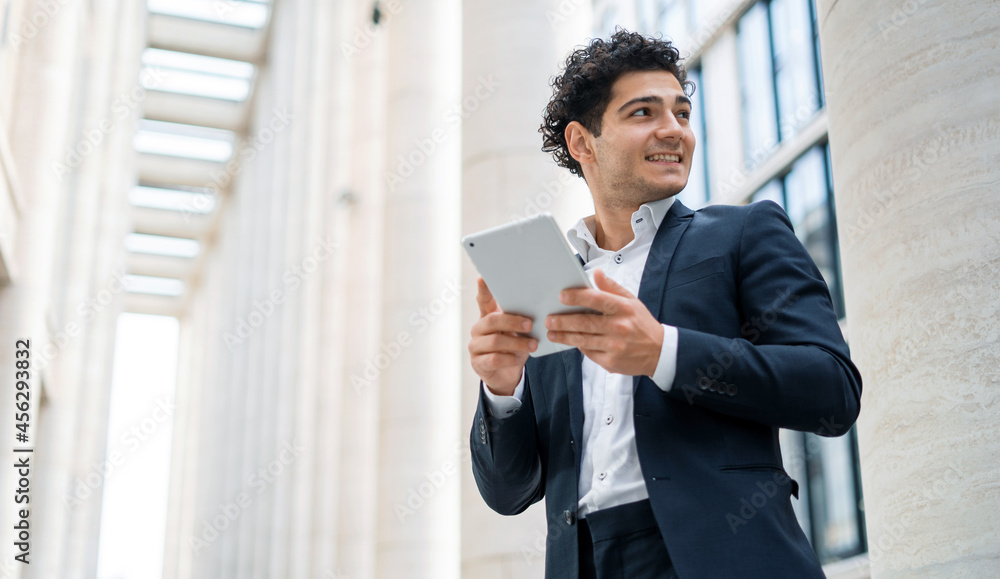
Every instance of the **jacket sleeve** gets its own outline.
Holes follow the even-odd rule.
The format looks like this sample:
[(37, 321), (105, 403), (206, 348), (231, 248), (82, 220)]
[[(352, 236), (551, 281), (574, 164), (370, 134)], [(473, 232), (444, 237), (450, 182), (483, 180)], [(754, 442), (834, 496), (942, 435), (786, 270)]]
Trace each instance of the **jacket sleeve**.
[(798, 240), (784, 211), (772, 202), (753, 203), (746, 212), (735, 269), (738, 301), (741, 313), (740, 337), (728, 338), (679, 327), (678, 333), (677, 373), (669, 396), (724, 414), (774, 426), (834, 437), (847, 433), (859, 414), (862, 382), (840, 330), (827, 287), (809, 254)]
[(480, 397), (471, 432), (470, 443), (473, 473), (482, 498), (493, 510), (504, 515), (516, 515), (544, 497), (544, 480), (530, 390), (526, 383), (520, 410), (511, 416), (502, 419), (491, 416), (483, 391), (484, 386), (480, 382)]

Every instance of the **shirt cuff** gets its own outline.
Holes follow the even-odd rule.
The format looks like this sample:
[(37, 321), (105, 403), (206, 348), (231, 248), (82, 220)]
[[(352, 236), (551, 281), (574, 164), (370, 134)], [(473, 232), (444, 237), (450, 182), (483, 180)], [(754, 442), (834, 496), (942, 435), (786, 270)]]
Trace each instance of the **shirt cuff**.
[(662, 324), (664, 329), (663, 342), (658, 363), (651, 378), (658, 387), (665, 392), (669, 392), (672, 387), (676, 373), (678, 341), (678, 331), (676, 327), (665, 324)]
[(481, 387), (485, 396), (486, 404), (488, 410), (493, 417), (500, 418), (505, 418), (517, 413), (522, 404), (521, 397), (523, 393), (525, 381), (525, 373), (522, 369), (522, 376), (517, 386), (511, 396), (501, 396), (493, 393), (481, 381)]

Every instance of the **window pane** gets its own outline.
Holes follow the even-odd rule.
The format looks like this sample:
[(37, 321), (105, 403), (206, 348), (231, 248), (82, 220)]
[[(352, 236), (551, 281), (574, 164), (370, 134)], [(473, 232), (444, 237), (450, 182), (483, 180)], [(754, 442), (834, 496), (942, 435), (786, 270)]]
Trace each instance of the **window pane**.
[[(659, 0), (658, 26), (665, 36), (677, 42), (685, 42), (689, 34), (690, 28), (687, 8), (685, 0)], [(692, 46), (681, 46), (682, 49), (691, 50)]]
[(780, 138), (785, 141), (793, 136), (814, 117), (819, 108), (819, 98), (816, 74), (816, 65), (810, 0), (771, 0), (770, 7), (774, 55), (773, 59), (779, 116)]
[(688, 14), (689, 27), (691, 31), (695, 33), (700, 32), (703, 26), (702, 19), (702, 15), (705, 11), (704, 0), (689, 0), (687, 2), (689, 15)]
[(825, 107), (824, 81), (821, 63), (821, 58), (820, 41), (818, 29), (817, 14), (817, 8), (814, 2), (810, 2), (812, 25), (813, 46), (815, 61), (815, 66), (818, 82), (819, 107)]
[(747, 168), (752, 169), (769, 156), (777, 146), (778, 137), (769, 25), (766, 4), (756, 3), (739, 21), (737, 42), (741, 84), (741, 94), (744, 135), (744, 152)]
[(863, 550), (859, 531), (858, 508), (859, 503), (855, 488), (855, 466), (852, 436), (829, 438), (807, 433), (806, 446), (813, 452), (808, 453), (808, 470), (813, 546), (822, 562), (826, 563), (854, 555)]
[(791, 171), (785, 178), (786, 199), (787, 203), (786, 209), (797, 235), (812, 257), (829, 287), (837, 315), (843, 317), (838, 257), (836, 246), (835, 223), (832, 216), (827, 174), (825, 146), (818, 146), (811, 149), (796, 161)]
[(646, 34), (655, 34), (659, 24), (656, 17), (659, 6), (659, 0), (636, 0), (635, 9), (636, 13), (637, 31)]
[(776, 203), (783, 208), (785, 207), (784, 194), (784, 189), (780, 178), (776, 178), (771, 180), (757, 191), (752, 197), (752, 202), (757, 202), (765, 200), (770, 200)]
[(811, 522), (809, 505), (810, 499), (807, 469), (807, 453), (804, 434), (800, 432), (781, 429), (779, 433), (783, 465), (789, 476), (799, 484), (799, 495), (797, 500), (792, 499), (792, 506), (797, 520), (807, 536), (811, 538)]
[(613, 4), (606, 6), (600, 19), (595, 19), (595, 22), (601, 22), (597, 31), (596, 36), (603, 38), (609, 38), (614, 32), (615, 27), (619, 22), (618, 14), (619, 10), (617, 6)]

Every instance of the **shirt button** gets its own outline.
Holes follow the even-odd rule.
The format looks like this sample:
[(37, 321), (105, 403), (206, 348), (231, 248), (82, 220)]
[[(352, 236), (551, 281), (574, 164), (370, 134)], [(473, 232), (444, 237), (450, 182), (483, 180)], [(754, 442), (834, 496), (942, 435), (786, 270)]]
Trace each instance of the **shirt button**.
[(607, 474), (606, 472), (602, 472), (598, 474), (598, 479), (603, 481), (606, 478)]
[(608, 415), (605, 419), (606, 424), (610, 425), (613, 421), (613, 417), (612, 415)]
[(636, 225), (637, 224), (641, 223), (643, 220), (643, 218), (640, 218), (635, 221)]
[(614, 259), (615, 259), (615, 262), (619, 264), (622, 263), (623, 259), (621, 255), (619, 254), (617, 254)]

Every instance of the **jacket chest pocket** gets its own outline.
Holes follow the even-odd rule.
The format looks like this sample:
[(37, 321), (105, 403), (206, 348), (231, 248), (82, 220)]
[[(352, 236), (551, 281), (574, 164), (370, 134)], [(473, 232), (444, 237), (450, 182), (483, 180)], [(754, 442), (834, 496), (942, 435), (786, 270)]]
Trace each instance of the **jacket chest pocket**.
[(663, 303), (665, 323), (723, 336), (738, 335), (738, 323), (739, 315), (736, 306), (738, 302), (734, 284), (728, 275), (724, 258), (719, 255), (702, 261), (669, 275), (665, 289)]

